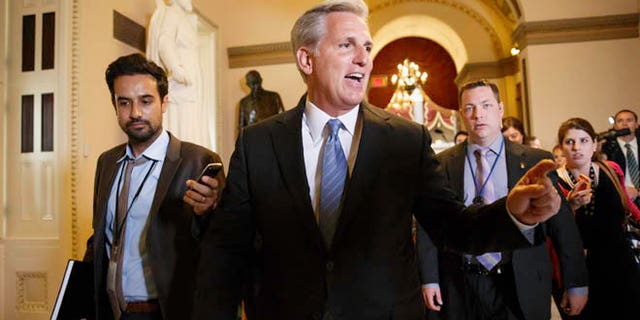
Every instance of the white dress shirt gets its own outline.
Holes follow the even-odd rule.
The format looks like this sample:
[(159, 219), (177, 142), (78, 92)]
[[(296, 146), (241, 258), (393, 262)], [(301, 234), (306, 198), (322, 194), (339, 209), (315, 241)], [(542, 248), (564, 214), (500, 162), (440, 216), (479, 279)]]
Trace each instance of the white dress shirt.
[[(302, 118), (302, 142), (307, 181), (309, 186), (309, 194), (317, 220), (317, 206), (319, 199), (319, 194), (321, 179), (321, 169), (322, 165), (320, 159), (323, 145), (328, 136), (328, 131), (326, 124), (332, 117), (307, 100)], [(349, 159), (352, 143), (354, 136), (360, 106), (357, 106), (347, 113), (337, 117), (343, 124), (338, 133), (339, 139), (346, 159)], [(348, 163), (351, 170), (352, 163)]]

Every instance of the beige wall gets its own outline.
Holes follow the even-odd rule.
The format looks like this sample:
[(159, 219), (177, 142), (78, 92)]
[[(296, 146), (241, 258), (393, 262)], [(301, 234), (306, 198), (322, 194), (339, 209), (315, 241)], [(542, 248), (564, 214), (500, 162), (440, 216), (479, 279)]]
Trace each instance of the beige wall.
[[(621, 108), (628, 108), (640, 113), (640, 92), (637, 87), (640, 71), (640, 37), (630, 39), (535, 45), (530, 45), (521, 54), (527, 61), (529, 84), (529, 97), (532, 129), (531, 133), (539, 137), (544, 146), (550, 148), (556, 143), (557, 130), (561, 122), (571, 117), (582, 117), (590, 121), (598, 132), (609, 129), (607, 118)], [(608, 1), (594, 0), (520, 0), (526, 21), (541, 21), (621, 14), (639, 13), (640, 0), (612, 0)]]
[(638, 12), (639, 4), (639, 0), (519, 0), (523, 12), (523, 16), (526, 21), (533, 21), (550, 20), (609, 15), (622, 14), (633, 12)]
[[(5, 159), (6, 155), (5, 148), (5, 135), (6, 129), (4, 117), (0, 117), (0, 150), (2, 150), (2, 155), (0, 155), (0, 177), (6, 177), (5, 168)], [(0, 109), (3, 115), (6, 114), (5, 100), (6, 80), (6, 67), (4, 63), (0, 63)], [(4, 240), (0, 241), (0, 288), (6, 288), (5, 278), (6, 262), (5, 260), (6, 252)], [(3, 204), (0, 207), (0, 213), (2, 216), (0, 219), (0, 234), (4, 235), (4, 222), (6, 213), (5, 202), (6, 204), (5, 185), (5, 181), (0, 181), (0, 202)], [(0, 0), (0, 25), (3, 29), (6, 28), (6, 0)], [(4, 293), (0, 289), (0, 317), (5, 314), (5, 304)], [(5, 39), (6, 35), (4, 32), (0, 32), (0, 53), (5, 53)]]
[(583, 117), (592, 123), (597, 131), (605, 131), (609, 126), (607, 117), (614, 114), (618, 109), (629, 108), (640, 113), (640, 92), (638, 85), (640, 70), (640, 39), (634, 39), (600, 41), (549, 45), (529, 46), (526, 50), (528, 61), (530, 97), (533, 134), (539, 137), (544, 146), (553, 146), (556, 142), (556, 134), (560, 123), (571, 117)]
[(137, 52), (133, 48), (113, 38), (113, 20), (112, 11), (117, 10), (142, 25), (146, 25), (155, 7), (155, 2), (142, 0), (131, 1), (125, 0), (116, 0), (112, 1), (80, 1), (80, 32), (79, 97), (79, 142), (81, 147), (78, 168), (78, 182), (77, 189), (79, 228), (79, 254), (83, 254), (85, 250), (85, 242), (91, 233), (93, 185), (96, 162), (99, 155), (104, 151), (126, 140), (126, 137), (119, 128), (104, 77), (106, 66), (118, 56)]

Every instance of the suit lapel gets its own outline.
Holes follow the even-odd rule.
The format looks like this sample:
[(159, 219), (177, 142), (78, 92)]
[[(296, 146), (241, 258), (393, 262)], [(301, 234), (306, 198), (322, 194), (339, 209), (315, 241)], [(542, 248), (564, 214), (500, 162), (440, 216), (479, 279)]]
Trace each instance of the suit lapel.
[(302, 115), (305, 107), (306, 99), (301, 99), (297, 107), (276, 122), (271, 133), (274, 152), (278, 162), (279, 170), (282, 176), (287, 190), (291, 196), (291, 198), (297, 208), (295, 216), (309, 232), (315, 243), (324, 249), (324, 242), (316, 221), (309, 195), (309, 185), (307, 181), (304, 160), (304, 156), (302, 146)]
[(389, 119), (389, 115), (380, 110), (374, 110), (375, 107), (370, 107), (363, 102), (360, 109), (360, 115), (363, 121), (361, 136), (358, 145), (358, 151), (352, 174), (345, 188), (343, 199), (343, 206), (338, 221), (334, 238), (332, 243), (334, 244), (339, 242), (340, 237), (342, 237), (350, 222), (358, 211), (357, 209), (365, 196), (369, 194), (368, 190), (377, 178), (380, 171), (380, 164), (384, 162), (379, 159), (380, 155), (385, 154), (384, 150), (380, 150), (389, 142), (386, 137), (388, 128), (386, 121)]
[(518, 181), (524, 175), (528, 168), (527, 159), (525, 151), (522, 145), (512, 142), (505, 138), (505, 151), (507, 170), (508, 186), (508, 190), (511, 190)]
[(157, 185), (154, 197), (149, 214), (152, 218), (158, 211), (167, 192), (171, 185), (174, 176), (182, 160), (180, 155), (181, 147), (181, 141), (169, 133), (170, 139), (166, 154), (162, 168)]
[(443, 163), (446, 164), (445, 168), (447, 168), (445, 172), (449, 181), (449, 183), (453, 190), (461, 201), (464, 197), (464, 180), (466, 155), (465, 151), (466, 151), (467, 142), (462, 143), (464, 144), (459, 144), (453, 147), (452, 152), (447, 159), (443, 159)]

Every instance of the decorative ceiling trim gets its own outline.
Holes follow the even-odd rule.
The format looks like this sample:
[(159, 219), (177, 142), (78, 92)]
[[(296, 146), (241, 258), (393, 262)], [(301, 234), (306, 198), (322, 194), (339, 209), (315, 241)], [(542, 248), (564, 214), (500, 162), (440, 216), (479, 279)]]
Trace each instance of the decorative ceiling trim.
[(530, 45), (592, 41), (631, 38), (635, 38), (639, 37), (639, 28), (640, 14), (635, 13), (631, 14), (613, 15), (570, 19), (527, 22), (519, 24), (511, 37), (521, 50)]
[(420, 2), (442, 4), (463, 12), (475, 21), (480, 24), (483, 29), (487, 32), (491, 40), (495, 53), (497, 57), (504, 57), (509, 54), (505, 50), (496, 31), (486, 19), (475, 10), (468, 6), (453, 0), (389, 0), (374, 6), (370, 7), (370, 14), (383, 10), (387, 8), (405, 3), (414, 2)]
[(515, 14), (517, 19), (519, 19), (522, 17), (522, 13), (519, 5), (517, 0), (510, 0), (511, 5), (512, 9)]
[(288, 63), (294, 63), (295, 61), (292, 52), (291, 42), (280, 42), (278, 43), (273, 43), (256, 45), (233, 47), (228, 48), (227, 51), (230, 68), (238, 68), (265, 65)]
[(512, 9), (507, 2), (507, 0), (500, 0), (502, 1), (494, 0), (480, 0), (488, 7), (506, 21), (513, 27), (516, 22), (516, 18), (514, 13)]
[(464, 66), (454, 81), (458, 87), (470, 81), (486, 78), (490, 79), (501, 78), (507, 76), (516, 74), (519, 70), (518, 58), (515, 55), (510, 57), (493, 62), (489, 62), (469, 63)]

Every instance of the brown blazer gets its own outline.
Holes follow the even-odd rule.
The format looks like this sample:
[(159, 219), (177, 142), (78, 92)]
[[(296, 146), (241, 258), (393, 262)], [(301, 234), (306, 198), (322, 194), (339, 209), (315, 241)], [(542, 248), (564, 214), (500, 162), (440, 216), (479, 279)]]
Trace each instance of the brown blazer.
[[(148, 229), (146, 241), (149, 259), (158, 293), (158, 298), (164, 319), (186, 319), (190, 317), (194, 288), (195, 273), (198, 257), (198, 241), (200, 230), (206, 225), (208, 218), (195, 217), (191, 207), (183, 202), (182, 198), (187, 189), (184, 181), (197, 177), (207, 163), (221, 161), (219, 156), (206, 148), (190, 143), (182, 142), (170, 134), (170, 141), (149, 215)], [(105, 247), (105, 219), (107, 203), (118, 167), (117, 161), (125, 154), (125, 143), (103, 153), (98, 160), (95, 178), (93, 213), (93, 234), (88, 241), (84, 261), (94, 261), (94, 296), (97, 319), (109, 319), (113, 318), (106, 290), (106, 277), (108, 260)], [(224, 173), (221, 171), (216, 178), (224, 184)]]

